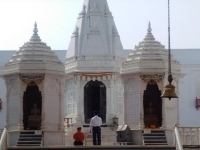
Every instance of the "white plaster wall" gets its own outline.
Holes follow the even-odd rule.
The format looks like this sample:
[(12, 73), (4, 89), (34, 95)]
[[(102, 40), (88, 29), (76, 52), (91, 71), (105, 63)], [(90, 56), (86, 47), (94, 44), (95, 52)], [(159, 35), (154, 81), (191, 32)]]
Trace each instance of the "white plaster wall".
[(6, 94), (6, 86), (4, 81), (1, 77), (0, 80), (0, 97), (2, 101), (2, 108), (0, 114), (0, 128), (4, 128), (4, 127), (6, 123), (6, 96), (5, 98)]
[(181, 80), (180, 78), (179, 91), (179, 111), (180, 119), (179, 117), (180, 122), (180, 126), (200, 126), (200, 118), (199, 120), (200, 114), (200, 109), (197, 110), (195, 107), (195, 100), (197, 98), (195, 97), (200, 98), (200, 88), (199, 90), (200, 84), (200, 65), (195, 65), (190, 64), (192, 65), (182, 65), (181, 70), (182, 73), (185, 73), (185, 75)]

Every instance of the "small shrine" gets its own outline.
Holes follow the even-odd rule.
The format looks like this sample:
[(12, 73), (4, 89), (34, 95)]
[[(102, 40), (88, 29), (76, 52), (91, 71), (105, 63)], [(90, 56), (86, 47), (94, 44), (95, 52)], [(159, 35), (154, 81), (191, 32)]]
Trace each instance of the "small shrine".
[(4, 74), (7, 90), (6, 96), (7, 100), (7, 125), (9, 132), (9, 139), (10, 145), (14, 145), (18, 138), (20, 133), (20, 131), (39, 130), (43, 133), (44, 141), (44, 145), (63, 145), (63, 124), (62, 124), (64, 116), (64, 66), (62, 63), (51, 49), (46, 43), (42, 42), (38, 34), (37, 24), (35, 23), (34, 27), (33, 34), (29, 42), (24, 43), (24, 45), (19, 49), (5, 65)]
[[(131, 52), (126, 60), (122, 65), (121, 74), (125, 87), (124, 91), (125, 101), (125, 123), (129, 125), (131, 129), (158, 128), (169, 128), (167, 129), (173, 128), (173, 124), (179, 122), (178, 99), (174, 99), (170, 101), (161, 97), (161, 93), (162, 93), (167, 82), (168, 72), (167, 73), (168, 63), (168, 52), (165, 48), (160, 42), (156, 41), (152, 33), (151, 25), (149, 21), (146, 37), (131, 51)], [(172, 58), (172, 72), (174, 79), (173, 84), (178, 87), (180, 75), (180, 65), (177, 61)]]

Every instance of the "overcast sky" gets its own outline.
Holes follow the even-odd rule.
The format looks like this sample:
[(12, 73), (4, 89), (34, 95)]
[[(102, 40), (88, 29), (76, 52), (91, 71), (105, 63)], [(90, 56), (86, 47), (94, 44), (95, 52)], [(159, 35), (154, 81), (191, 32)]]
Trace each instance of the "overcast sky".
[[(0, 0), (0, 50), (18, 50), (23, 44), (29, 40), (32, 35), (34, 23), (36, 21), (38, 25), (39, 35), (44, 43), (45, 42), (54, 50), (66, 50), (68, 47), (71, 35), (75, 26), (78, 14), (82, 10), (83, 0)], [(133, 49), (135, 45), (142, 41), (147, 31), (146, 32), (149, 20), (152, 26), (152, 32), (155, 38), (167, 47), (168, 34), (167, 33), (167, 0), (107, 0), (109, 5), (110, 11), (112, 12), (124, 49)], [(171, 48), (200, 48), (200, 0), (171, 0)]]

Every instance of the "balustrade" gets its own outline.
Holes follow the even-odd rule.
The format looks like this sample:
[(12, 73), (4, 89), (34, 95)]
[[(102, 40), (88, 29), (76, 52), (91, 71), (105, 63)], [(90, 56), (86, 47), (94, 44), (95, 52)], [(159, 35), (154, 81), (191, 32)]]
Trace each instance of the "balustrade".
[(179, 135), (180, 135), (180, 139), (182, 143), (182, 145), (199, 145), (200, 143), (200, 142), (199, 139), (200, 141), (199, 135), (200, 137), (199, 133), (200, 135), (199, 129), (200, 131), (200, 127), (178, 127)]

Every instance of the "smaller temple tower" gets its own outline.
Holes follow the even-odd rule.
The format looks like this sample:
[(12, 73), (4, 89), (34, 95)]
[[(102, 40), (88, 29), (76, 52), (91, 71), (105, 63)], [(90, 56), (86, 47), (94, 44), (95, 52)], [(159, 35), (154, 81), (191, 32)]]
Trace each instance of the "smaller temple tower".
[[(122, 65), (121, 73), (124, 84), (124, 88), (125, 108), (125, 123), (129, 125), (133, 129), (141, 129), (153, 127), (158, 129), (163, 128), (167, 129), (171, 129), (174, 127), (174, 123), (179, 123), (178, 104), (178, 99), (173, 99), (170, 101), (167, 99), (162, 99), (160, 96), (164, 89), (164, 87), (167, 83), (168, 71), (168, 52), (165, 48), (160, 42), (156, 41), (151, 31), (152, 31), (150, 22), (149, 21), (147, 32), (147, 34), (141, 43), (139, 41), (139, 45), (135, 46), (135, 49), (131, 52), (126, 60)], [(177, 93), (178, 93), (179, 78), (181, 77), (180, 70), (180, 64), (176, 60), (172, 58), (172, 73), (174, 78), (173, 83), (176, 87)]]
[(7, 111), (6, 122), (9, 132), (9, 145), (14, 147), (17, 143), (17, 140), (21, 131), (28, 130), (39, 130), (43, 133), (44, 141), (44, 145), (63, 145), (63, 130), (64, 108), (64, 66), (49, 46), (46, 45), (46, 43), (42, 42), (38, 34), (37, 24), (35, 23), (33, 32), (34, 32), (29, 42), (24, 43), (24, 44), (12, 57), (10, 61), (5, 64), (4, 75), (7, 91), (6, 95), (7, 101)]

